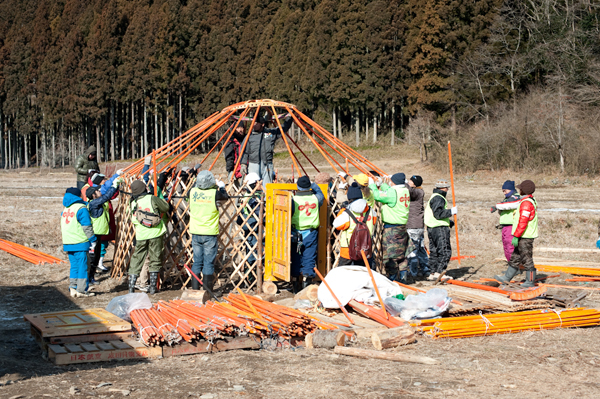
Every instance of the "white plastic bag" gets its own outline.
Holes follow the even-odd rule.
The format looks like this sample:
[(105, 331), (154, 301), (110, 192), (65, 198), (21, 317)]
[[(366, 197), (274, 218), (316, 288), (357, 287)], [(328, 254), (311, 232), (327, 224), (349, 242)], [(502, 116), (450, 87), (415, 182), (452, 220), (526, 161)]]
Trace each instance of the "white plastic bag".
[(396, 316), (400, 315), (401, 319), (408, 320), (416, 318), (429, 318), (438, 316), (446, 311), (451, 301), (447, 294), (446, 290), (438, 288), (433, 288), (426, 293), (415, 295), (409, 295), (404, 301), (393, 297), (386, 298), (384, 301), (387, 309), (392, 315)]
[(131, 293), (113, 298), (109, 303), (106, 308), (107, 311), (131, 323), (131, 319), (129, 315), (131, 311), (138, 309), (148, 309), (152, 307), (152, 304), (147, 294), (143, 293)]

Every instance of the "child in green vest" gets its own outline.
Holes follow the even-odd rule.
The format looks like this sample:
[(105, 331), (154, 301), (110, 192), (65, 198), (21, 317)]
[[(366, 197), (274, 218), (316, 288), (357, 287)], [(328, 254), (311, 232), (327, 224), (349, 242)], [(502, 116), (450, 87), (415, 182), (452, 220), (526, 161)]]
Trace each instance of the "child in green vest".
[(520, 202), (520, 197), (516, 191), (515, 185), (514, 181), (506, 180), (502, 187), (502, 191), (505, 197), (503, 201), (490, 208), (492, 213), (498, 210), (500, 214), (500, 218), (499, 223), (502, 227), (502, 241), (506, 259), (509, 261), (514, 250), (512, 243), (512, 229), (514, 214)]

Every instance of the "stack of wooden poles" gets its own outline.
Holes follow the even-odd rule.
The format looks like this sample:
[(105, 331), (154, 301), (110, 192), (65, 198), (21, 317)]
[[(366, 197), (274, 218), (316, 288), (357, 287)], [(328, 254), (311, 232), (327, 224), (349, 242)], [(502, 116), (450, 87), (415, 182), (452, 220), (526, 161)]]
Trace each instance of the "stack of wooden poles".
[(182, 339), (188, 342), (201, 339), (206, 340), (240, 336), (251, 334), (259, 338), (269, 338), (275, 335), (288, 339), (295, 337), (303, 337), (317, 329), (338, 329), (336, 325), (323, 322), (298, 310), (264, 301), (258, 298), (241, 294), (229, 294), (226, 298), (226, 302), (208, 302), (204, 305), (197, 303), (180, 300), (160, 301), (149, 309), (134, 310), (130, 314), (133, 323), (142, 341), (149, 346), (159, 345), (164, 343), (171, 345), (178, 342)]
[(37, 250), (18, 244), (2, 239), (0, 239), (0, 249), (5, 251), (11, 254), (27, 261), (34, 264), (38, 264), (49, 263), (51, 264), (64, 263), (65, 261)]
[(537, 330), (576, 327), (596, 326), (600, 324), (600, 310), (581, 308), (579, 309), (567, 309), (559, 311), (545, 309), (541, 310), (483, 315), (458, 317), (424, 320), (410, 324), (434, 339), (443, 338), (459, 338), (521, 332), (527, 330)]

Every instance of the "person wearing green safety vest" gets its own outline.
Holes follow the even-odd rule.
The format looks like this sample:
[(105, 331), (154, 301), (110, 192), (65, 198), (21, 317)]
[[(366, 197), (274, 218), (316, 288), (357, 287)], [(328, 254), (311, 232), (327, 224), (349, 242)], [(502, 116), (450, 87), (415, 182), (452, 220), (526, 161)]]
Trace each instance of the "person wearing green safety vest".
[(526, 180), (516, 186), (519, 191), (521, 196), (517, 210), (514, 215), (512, 230), (514, 251), (511, 256), (506, 272), (500, 276), (494, 276), (495, 279), (502, 283), (508, 283), (518, 273), (520, 265), (524, 265), (526, 280), (521, 286), (527, 288), (535, 286), (536, 272), (535, 266), (533, 260), (533, 245), (534, 239), (538, 237), (538, 225), (537, 202), (533, 196), (535, 189), (534, 181)]
[[(116, 192), (118, 186), (123, 179), (113, 179), (111, 187), (102, 195), (99, 186), (89, 187), (86, 191), (86, 196), (88, 200), (87, 206), (91, 217), (94, 233), (99, 243), (101, 243), (101, 236), (106, 235), (110, 232), (109, 221), (109, 202)], [(98, 284), (95, 279), (95, 274), (101, 255), (101, 246), (90, 250), (88, 258), (88, 279), (90, 285)]]
[(506, 259), (509, 261), (514, 250), (512, 243), (512, 228), (514, 216), (520, 202), (520, 197), (516, 190), (514, 181), (506, 180), (502, 186), (502, 190), (505, 197), (503, 201), (491, 207), (491, 212), (494, 213), (497, 209), (500, 214), (499, 224), (502, 230), (502, 239), (503, 247)]
[(193, 259), (192, 271), (196, 277), (192, 276), (192, 289), (199, 290), (199, 282), (196, 278), (202, 276), (203, 289), (211, 293), (215, 282), (214, 275), (214, 264), (218, 249), (219, 222), (220, 216), (218, 208), (220, 201), (229, 199), (224, 183), (216, 180), (211, 171), (203, 170), (198, 173), (195, 187), (190, 190), (188, 198), (190, 219), (189, 231), (192, 235)]
[(89, 212), (82, 198), (80, 189), (72, 187), (66, 190), (63, 200), (63, 204), (64, 208), (61, 214), (61, 230), (63, 246), (63, 250), (68, 254), (70, 265), (70, 274), (69, 289), (71, 297), (85, 297), (94, 296), (93, 293), (88, 292), (88, 267), (87, 263), (88, 251), (96, 245), (97, 239), (94, 233)]
[(294, 291), (297, 292), (311, 284), (316, 276), (314, 269), (316, 265), (318, 246), (318, 228), (320, 225), (320, 208), (323, 203), (325, 198), (320, 188), (317, 184), (311, 182), (308, 176), (301, 176), (297, 182), (297, 190), (295, 194), (292, 198), (292, 215), (291, 220), (292, 230), (291, 261), (291, 275), (294, 281)]
[(130, 261), (128, 284), (129, 292), (133, 294), (136, 282), (146, 258), (148, 255), (150, 263), (149, 266), (150, 284), (148, 292), (152, 294), (156, 293), (158, 277), (162, 265), (163, 249), (163, 239), (166, 229), (164, 221), (160, 220), (157, 225), (152, 227), (141, 224), (136, 216), (139, 210), (152, 215), (162, 217), (161, 215), (167, 213), (170, 208), (169, 204), (164, 200), (148, 193), (145, 183), (140, 180), (136, 180), (131, 185), (131, 196), (130, 205), (132, 222), (135, 228), (135, 248)]
[(383, 258), (384, 264), (388, 278), (393, 281), (398, 280), (405, 284), (411, 283), (412, 280), (408, 271), (408, 262), (406, 258), (406, 252), (409, 238), (406, 225), (408, 220), (410, 205), (410, 193), (406, 185), (406, 177), (404, 173), (397, 173), (392, 175), (388, 185), (382, 182), (378, 189), (377, 184), (373, 183), (369, 186), (374, 196), (374, 200), (382, 204), (381, 211), (381, 216), (384, 226), (383, 236), (382, 240), (383, 246)]
[(427, 279), (433, 281), (438, 279), (442, 273), (446, 270), (452, 255), (452, 251), (450, 239), (450, 228), (454, 226), (454, 221), (450, 218), (457, 213), (457, 207), (448, 208), (448, 202), (446, 197), (450, 184), (446, 181), (441, 180), (436, 183), (434, 187), (433, 193), (426, 206), (424, 214), (424, 222), (426, 226), (429, 240), (430, 257), (429, 258), (429, 267), (432, 272)]

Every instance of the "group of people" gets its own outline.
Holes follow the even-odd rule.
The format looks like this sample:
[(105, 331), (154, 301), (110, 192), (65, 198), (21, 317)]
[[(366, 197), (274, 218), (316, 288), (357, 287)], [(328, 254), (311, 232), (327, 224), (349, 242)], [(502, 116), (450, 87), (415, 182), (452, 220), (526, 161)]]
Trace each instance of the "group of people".
[[(386, 274), (390, 279), (409, 285), (418, 279), (439, 280), (447, 269), (452, 253), (450, 233), (458, 207), (451, 207), (446, 197), (450, 184), (442, 180), (435, 183), (431, 196), (426, 202), (422, 176), (414, 175), (407, 179), (403, 172), (384, 177), (373, 171), (352, 176), (340, 172), (340, 185), (331, 189), (331, 204), (336, 203), (341, 209), (332, 221), (332, 227), (340, 232), (339, 266), (373, 264), (373, 237), (378, 218), (383, 222), (382, 256)], [(108, 179), (100, 173), (96, 159), (96, 149), (92, 146), (76, 161), (77, 187), (67, 189), (63, 201), (64, 208), (61, 219), (63, 246), (70, 259), (70, 294), (74, 297), (93, 296), (89, 286), (94, 284), (96, 270), (107, 271), (102, 261), (108, 242), (113, 239), (116, 230), (111, 201), (119, 195), (120, 171)], [(139, 290), (155, 294), (160, 271), (163, 265), (164, 237), (167, 230), (167, 215), (173, 208), (162, 195), (169, 170), (158, 177), (156, 191), (149, 176), (151, 159), (146, 157), (141, 179), (132, 182), (129, 203), (135, 234), (135, 248), (130, 261), (128, 276), (129, 293)], [(266, 219), (258, 217), (260, 191), (265, 183), (272, 181), (273, 144), (280, 134), (279, 129), (264, 129), (265, 119), (257, 118), (251, 133), (244, 140), (243, 128), (237, 130), (226, 147), (227, 171), (244, 185), (243, 194), (250, 197), (237, 221), (242, 226), (248, 248), (248, 263), (252, 266), (257, 259), (256, 247), (258, 226)], [(187, 193), (185, 199), (189, 205), (189, 230), (192, 239), (193, 257), (191, 287), (196, 290), (202, 287), (211, 293), (215, 283), (215, 262), (218, 252), (220, 205), (231, 199), (225, 190), (225, 185), (208, 170), (199, 170), (201, 165), (181, 171), (182, 176), (196, 175), (195, 185)], [(533, 196), (536, 184), (526, 179), (517, 187), (513, 181), (506, 181), (502, 187), (504, 200), (491, 208), (492, 212), (499, 211), (503, 245), (508, 267), (504, 275), (494, 277), (501, 282), (508, 282), (524, 267), (526, 274), (526, 286), (533, 286), (536, 276), (532, 256), (533, 242), (537, 235), (537, 203)], [(318, 183), (333, 183), (327, 173), (320, 173), (314, 182), (306, 175), (296, 180), (297, 188), (292, 197), (291, 234), (291, 274), (295, 292), (314, 282), (318, 248), (318, 231), (321, 224), (320, 211), (326, 199)], [(137, 284), (144, 269), (148, 276), (149, 286)], [(241, 155), (241, 141), (247, 140), (246, 151)], [(284, 133), (290, 127), (289, 117), (283, 124)], [(425, 246), (425, 228), (429, 239), (429, 252)], [(378, 215), (376, 203), (380, 204)]]

